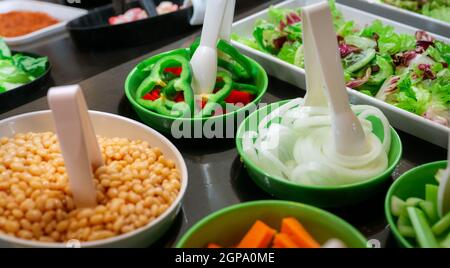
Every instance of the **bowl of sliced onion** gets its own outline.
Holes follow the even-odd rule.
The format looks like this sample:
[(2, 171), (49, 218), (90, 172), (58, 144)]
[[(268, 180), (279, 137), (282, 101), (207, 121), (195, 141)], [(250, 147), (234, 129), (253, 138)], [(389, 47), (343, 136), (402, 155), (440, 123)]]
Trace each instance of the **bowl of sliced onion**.
[(249, 175), (257, 185), (265, 191), (278, 198), (306, 203), (321, 207), (339, 207), (352, 205), (368, 199), (383, 190), (388, 182), (391, 174), (401, 158), (402, 150), (402, 145), (398, 135), (381, 111), (374, 107), (365, 105), (355, 105), (351, 107), (360, 121), (365, 133), (369, 150), (362, 155), (355, 156), (339, 154), (335, 149), (331, 123), (331, 116), (328, 108), (303, 106), (303, 99), (299, 98), (270, 104), (254, 112), (242, 122), (237, 132), (236, 141), (238, 151)]

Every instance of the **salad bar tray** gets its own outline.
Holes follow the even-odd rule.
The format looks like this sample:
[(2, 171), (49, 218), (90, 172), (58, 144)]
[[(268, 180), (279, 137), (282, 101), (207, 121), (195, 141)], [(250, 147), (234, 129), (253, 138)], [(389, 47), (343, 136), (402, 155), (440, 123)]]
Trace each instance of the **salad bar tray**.
[[(181, 152), (187, 166), (189, 177), (189, 185), (183, 201), (182, 209), (175, 222), (166, 235), (153, 246), (160, 247), (172, 247), (191, 226), (210, 213), (231, 205), (247, 201), (258, 200), (275, 199), (261, 189), (252, 181), (242, 163), (236, 148), (234, 139), (176, 139), (168, 137)], [(124, 82), (127, 74), (142, 60), (165, 51), (187, 46), (194, 41), (197, 36), (193, 35), (136, 59), (123, 64), (80, 83), (90, 109), (117, 114), (134, 119), (139, 120), (132, 108), (124, 93)], [(358, 229), (370, 240), (370, 245), (374, 247), (397, 247), (396, 243), (391, 236), (385, 219), (383, 203), (387, 191), (387, 187), (382, 193), (361, 204), (355, 206), (330, 210), (350, 223)], [(413, 167), (433, 161), (445, 159), (446, 153), (444, 149), (417, 138), (406, 133), (399, 131), (400, 138), (404, 144), (408, 144), (404, 149), (401, 161), (395, 169), (391, 181)], [(273, 77), (269, 77), (269, 86), (267, 92), (262, 99), (262, 103), (271, 103), (304, 95), (304, 91), (292, 85)], [(15, 115), (40, 110), (48, 110), (47, 98), (41, 98), (0, 115), (0, 120)]]
[[(449, 34), (450, 23), (446, 22), (442, 20), (431, 17), (401, 8), (384, 3), (380, 0), (338, 0), (338, 2), (343, 4), (357, 8), (384, 17), (406, 24), (431, 32), (445, 36), (448, 36)], [(427, 2), (431, 3), (434, 1), (424, 1), (425, 3)], [(445, 16), (443, 11), (440, 16)], [(440, 1), (435, 1), (436, 3)], [(443, 3), (444, 1), (440, 2)]]
[(30, 44), (44, 38), (64, 32), (66, 25), (69, 21), (74, 19), (87, 13), (86, 10), (78, 8), (59, 5), (52, 3), (26, 0), (28, 1), (20, 0), (22, 1), (0, 1), (0, 13), (13, 12), (19, 12), (24, 9), (24, 5), (28, 11), (39, 12), (43, 12), (56, 20), (56, 23), (38, 30), (22, 35), (11, 37), (6, 37), (5, 40), (7, 44), (17, 46), (19, 45)]
[[(305, 73), (304, 69), (300, 67), (282, 60), (275, 56), (249, 46), (243, 40), (249, 40), (253, 38), (255, 26), (261, 19), (269, 20), (270, 12), (271, 9), (267, 9), (236, 22), (233, 25), (233, 29), (234, 39), (232, 43), (245, 54), (251, 57), (260, 63), (269, 74), (298, 87), (305, 88)], [(368, 95), (364, 94), (359, 91), (348, 88), (351, 102), (355, 104), (367, 104), (377, 107), (383, 111), (394, 127), (442, 147), (447, 147), (447, 136), (450, 131), (448, 127), (434, 122), (416, 114), (407, 111)], [(354, 25), (361, 27), (370, 25), (377, 20), (381, 20), (383, 25), (392, 26), (395, 32), (401, 34), (408, 34), (413, 36), (420, 30), (416, 28), (379, 17), (341, 4), (336, 4), (337, 10), (341, 11), (345, 21), (354, 21)], [(310, 1), (300, 0), (285, 1), (273, 7), (280, 8), (296, 9), (311, 3)], [(450, 43), (450, 39), (442, 36), (432, 35), (435, 39), (446, 43)]]

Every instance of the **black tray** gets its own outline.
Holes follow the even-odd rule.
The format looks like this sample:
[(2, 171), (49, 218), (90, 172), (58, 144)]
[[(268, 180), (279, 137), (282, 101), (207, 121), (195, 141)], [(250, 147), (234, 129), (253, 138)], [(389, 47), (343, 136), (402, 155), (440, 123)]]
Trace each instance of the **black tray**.
[[(241, 202), (274, 198), (263, 191), (251, 180), (239, 158), (234, 139), (176, 139), (168, 137), (181, 152), (186, 162), (189, 176), (189, 183), (181, 211), (172, 227), (153, 247), (171, 247), (194, 224), (207, 215), (222, 208)], [(139, 58), (126, 63), (79, 83), (83, 89), (90, 110), (97, 110), (121, 115), (139, 121), (124, 93), (124, 81), (129, 72), (143, 59), (159, 53), (181, 47), (185, 47), (194, 40), (194, 35)], [(387, 187), (384, 192), (357, 206), (329, 210), (341, 217), (357, 228), (369, 239), (375, 239), (373, 244), (383, 247), (393, 247), (397, 246), (390, 233), (384, 214), (384, 199), (387, 191)], [(446, 159), (446, 150), (405, 133), (398, 131), (404, 147), (402, 158), (392, 175), (392, 180), (415, 166), (439, 160)], [(269, 88), (262, 100), (263, 103), (271, 103), (283, 99), (288, 99), (303, 96), (305, 91), (269, 76)], [(0, 119), (27, 112), (48, 109), (46, 98), (42, 98), (21, 107), (0, 115)]]
[[(132, 46), (136, 46), (141, 44), (154, 42), (171, 37), (190, 30), (195, 27), (188, 24), (192, 13), (192, 7), (184, 8), (174, 12), (128, 23), (113, 25), (108, 25), (108, 19), (115, 15), (112, 5), (108, 5), (94, 9), (87, 14), (69, 22), (66, 26), (75, 44), (81, 49), (105, 49)], [(135, 7), (140, 7), (139, 2), (135, 1), (127, 4), (126, 10)], [(184, 0), (175, 0), (174, 3), (181, 5)], [(159, 4), (162, 0), (155, 0), (155, 5)]]
[(59, 0), (59, 2), (65, 5), (78, 8), (89, 9), (101, 6), (106, 5), (111, 3), (111, 0)]
[[(44, 95), (49, 87), (50, 83), (50, 75), (52, 66), (49, 61), (46, 72), (36, 79), (29, 83), (5, 92), (0, 93), (0, 113), (4, 112), (12, 108), (17, 107)], [(27, 56), (36, 57), (41, 57), (43, 56), (31, 53), (13, 51), (13, 54), (20, 53)]]

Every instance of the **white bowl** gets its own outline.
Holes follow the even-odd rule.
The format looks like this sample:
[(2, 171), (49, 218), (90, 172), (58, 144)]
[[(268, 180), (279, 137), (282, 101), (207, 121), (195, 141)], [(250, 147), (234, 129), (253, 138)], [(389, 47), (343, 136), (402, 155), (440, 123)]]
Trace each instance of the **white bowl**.
[(12, 11), (24, 11), (43, 12), (60, 21), (57, 23), (21, 36), (13, 37), (5, 37), (4, 39), (7, 44), (13, 46), (27, 44), (52, 35), (65, 31), (65, 27), (66, 23), (87, 13), (87, 11), (83, 9), (45, 2), (34, 1), (30, 0), (11, 0), (7, 1), (0, 1), (0, 13), (4, 13)]
[[(188, 181), (188, 177), (186, 165), (182, 156), (176, 147), (166, 138), (151, 128), (133, 120), (113, 114), (95, 111), (89, 111), (94, 128), (96, 134), (109, 138), (117, 137), (128, 138), (132, 140), (140, 139), (146, 141), (153, 147), (158, 147), (167, 159), (172, 159), (175, 163), (181, 175), (181, 189), (176, 199), (167, 210), (156, 219), (145, 226), (131, 232), (110, 238), (91, 242), (80, 242), (79, 247), (145, 247), (150, 245), (163, 235), (169, 228), (176, 217), (181, 207), (181, 202), (186, 191)], [(8, 118), (0, 121), (0, 137), (13, 137), (16, 133), (55, 131), (53, 120), (50, 110), (46, 110), (24, 114)], [(75, 241), (70, 241), (74, 243), (48, 243), (25, 240), (8, 235), (0, 234), (0, 247), (68, 247), (79, 246)]]

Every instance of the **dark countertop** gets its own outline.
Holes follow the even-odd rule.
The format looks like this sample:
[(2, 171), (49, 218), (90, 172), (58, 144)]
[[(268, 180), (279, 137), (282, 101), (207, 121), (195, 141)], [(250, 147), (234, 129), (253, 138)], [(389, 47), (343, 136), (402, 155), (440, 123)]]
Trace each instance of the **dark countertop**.
[[(186, 230), (203, 217), (214, 211), (236, 203), (247, 201), (273, 198), (261, 190), (253, 183), (239, 159), (235, 144), (233, 139), (223, 140), (201, 140), (197, 139), (185, 140), (178, 140), (170, 138), (182, 154), (187, 164), (189, 175), (189, 183), (181, 212), (171, 229), (155, 246), (171, 246)], [(90, 109), (103, 111), (117, 114), (138, 120), (128, 101), (124, 95), (123, 86), (125, 78), (130, 71), (140, 60), (163, 51), (186, 46), (195, 38), (195, 34), (147, 54), (142, 49), (143, 56), (127, 62), (126, 56), (133, 55), (132, 49), (120, 52), (120, 59), (110, 59), (107, 64), (116, 65), (120, 62), (126, 62), (114, 68), (94, 76), (80, 83), (83, 89)], [(391, 247), (396, 246), (389, 234), (384, 215), (384, 192), (366, 202), (354, 207), (330, 210), (351, 223), (369, 238), (378, 239), (382, 246)], [(405, 171), (418, 165), (447, 158), (445, 150), (403, 132), (399, 132), (404, 148), (402, 160), (395, 170), (392, 177), (396, 178)], [(69, 57), (78, 58), (72, 66), (77, 75), (67, 75), (60, 70), (55, 73), (55, 81), (66, 81), (60, 83), (72, 83), (88, 77), (81, 77), (88, 73), (99, 73), (101, 69), (93, 59), (100, 57), (108, 58), (108, 52), (104, 52), (104, 56), (89, 53), (79, 57), (71, 51), (72, 47), (65, 49), (63, 43), (65, 38), (53, 41), (61, 47), (54, 60)], [(263, 97), (262, 102), (269, 103), (283, 99), (293, 98), (304, 95), (304, 91), (270, 76), (268, 93)], [(40, 98), (18, 108), (9, 111), (0, 115), (0, 119), (14, 115), (38, 110), (47, 109), (46, 98)], [(79, 70), (83, 65), (77, 65), (84, 61), (95, 66), (89, 71)], [(47, 50), (54, 45), (48, 44), (35, 48)], [(115, 57), (116, 53), (109, 52), (110, 57)], [(256, 4), (264, 1), (247, 1)], [(251, 11), (251, 13), (262, 8), (262, 6)], [(249, 13), (241, 13), (240, 17), (245, 16)], [(61, 65), (69, 61), (60, 61)]]
[[(116, 49), (104, 50), (81, 50), (76, 47), (67, 33), (56, 35), (46, 39), (28, 44), (19, 46), (13, 46), (14, 50), (30, 52), (48, 56), (53, 66), (52, 75), (53, 81), (55, 85), (59, 85), (75, 83), (79, 82), (118, 65), (148, 53), (163, 46), (199, 31), (200, 27), (197, 26), (181, 35), (172, 37), (172, 38), (137, 46)], [(275, 3), (280, 1), (254, 0), (237, 0), (236, 11), (236, 15), (241, 16), (256, 6), (261, 5), (266, 6), (270, 3)], [(60, 2), (57, 0), (47, 0), (47, 2)]]

